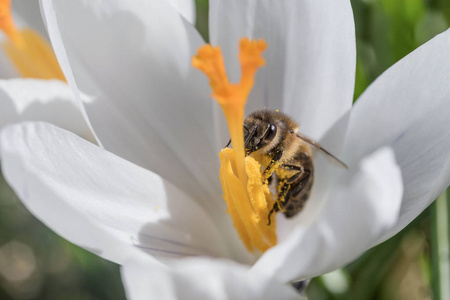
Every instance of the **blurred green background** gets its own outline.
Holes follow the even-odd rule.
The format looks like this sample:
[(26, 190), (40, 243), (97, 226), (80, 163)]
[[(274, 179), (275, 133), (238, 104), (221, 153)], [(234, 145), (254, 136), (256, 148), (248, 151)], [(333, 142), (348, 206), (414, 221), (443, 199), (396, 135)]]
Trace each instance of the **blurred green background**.
[[(72, 245), (52, 232), (28, 213), (1, 176), (0, 181), (0, 299), (83, 299), (87, 300), (100, 299), (125, 299), (118, 266), (103, 260), (84, 250)], [(355, 262), (340, 270), (313, 280), (308, 289), (308, 295), (311, 300), (324, 299), (376, 299), (391, 300), (439, 299), (439, 295), (432, 295), (437, 286), (434, 274), (436, 250), (433, 225), (436, 221), (435, 216), (436, 210), (432, 206), (398, 235), (369, 251)], [(352, 0), (352, 4), (355, 18), (357, 46), (358, 51), (355, 100), (372, 81), (390, 66), (438, 33), (444, 31), (450, 24), (450, 0)], [(197, 0), (197, 26), (205, 38), (207, 30), (207, 0)]]

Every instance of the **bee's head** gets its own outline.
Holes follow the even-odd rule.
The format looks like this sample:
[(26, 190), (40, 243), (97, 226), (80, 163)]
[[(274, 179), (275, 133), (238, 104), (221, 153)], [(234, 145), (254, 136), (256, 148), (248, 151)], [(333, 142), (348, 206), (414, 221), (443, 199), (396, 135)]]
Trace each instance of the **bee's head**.
[(264, 148), (272, 143), (277, 136), (278, 128), (277, 120), (273, 118), (271, 111), (264, 110), (262, 111), (258, 111), (253, 113), (246, 118), (244, 122), (244, 137), (246, 154), (248, 155), (251, 153)]

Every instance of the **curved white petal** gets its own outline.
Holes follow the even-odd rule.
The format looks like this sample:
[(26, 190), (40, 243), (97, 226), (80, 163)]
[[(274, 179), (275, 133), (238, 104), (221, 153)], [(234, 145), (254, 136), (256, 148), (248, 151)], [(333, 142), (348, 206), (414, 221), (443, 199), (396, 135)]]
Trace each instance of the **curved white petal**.
[(397, 221), (402, 197), (402, 182), (400, 170), (396, 163), (392, 149), (382, 148), (362, 160), (356, 168), (350, 170), (330, 194), (330, 198), (323, 212), (315, 223), (309, 227), (299, 227), (289, 235), (287, 239), (275, 247), (268, 250), (254, 266), (252, 272), (257, 273), (262, 272), (274, 277), (283, 282), (309, 278), (325, 273), (342, 266), (363, 253), (371, 244), (375, 240), (392, 228)]
[(137, 260), (129, 261), (122, 266), (121, 272), (128, 299), (133, 300), (163, 299), (168, 300), (212, 299), (219, 300), (231, 299), (236, 300), (293, 299), (300, 300), (305, 299), (296, 294), (292, 287), (269, 279), (260, 274), (249, 274), (248, 268), (229, 261), (222, 261), (196, 258), (184, 260), (172, 265), (170, 269)]
[[(224, 53), (227, 71), (234, 81), (239, 80), (240, 71), (237, 56), (239, 39), (245, 36), (265, 39), (269, 45), (265, 53), (266, 66), (257, 72), (256, 82), (247, 106), (247, 113), (265, 107), (281, 110), (291, 115), (301, 123), (303, 132), (318, 140), (338, 120), (351, 108), (354, 85), (356, 54), (354, 24), (350, 1), (346, 0), (333, 1), (321, 0), (282, 0), (278, 1), (236, 0), (226, 1), (210, 0), (210, 27), (211, 43), (220, 45)], [(334, 153), (340, 150), (343, 131), (336, 135), (330, 144), (335, 146)]]
[[(237, 256), (250, 258), (242, 244), (227, 215), (225, 202), (220, 198), (221, 190), (218, 175), (217, 150), (214, 146), (212, 106), (213, 101), (207, 98), (210, 92), (206, 78), (191, 66), (191, 57), (202, 42), (196, 30), (163, 1), (116, 1), (100, 2), (72, 1), (66, 2), (41, 0), (53, 45), (63, 70), (78, 99), (80, 99), (80, 90), (91, 97), (91, 101), (86, 104), (86, 110), (100, 140), (106, 149), (137, 164), (145, 167), (173, 183), (199, 202), (219, 225), (224, 239), (232, 244)], [(60, 30), (64, 33), (61, 40)]]
[(366, 91), (357, 102), (352, 112), (344, 154), (349, 162), (355, 162), (361, 157), (381, 146), (388, 145), (393, 148), (402, 171), (405, 189), (400, 218), (395, 228), (375, 244), (384, 240), (393, 235), (403, 228), (425, 209), (450, 183), (450, 73), (450, 30), (447, 30), (422, 46), (393, 66), (378, 78)]
[[(86, 111), (100, 141), (106, 149), (124, 158), (159, 174), (201, 201), (203, 205), (213, 211), (224, 209), (223, 201), (216, 196), (220, 193), (217, 152), (213, 145), (212, 100), (208, 99), (209, 91), (205, 79), (199, 71), (192, 68), (191, 57), (202, 43), (201, 38), (193, 27), (189, 24), (165, 1), (108, 1), (108, 3), (92, 1), (71, 1), (67, 2), (43, 0), (42, 4), (55, 50), (71, 86), (90, 96), (91, 101), (85, 104)], [(68, 61), (64, 59), (66, 53)]]
[(170, 0), (171, 5), (176, 9), (177, 9), (182, 16), (190, 23), (195, 24), (196, 15), (195, 4), (195, 0)]
[(24, 123), (8, 127), (1, 132), (0, 146), (3, 174), (18, 196), (35, 216), (60, 235), (73, 242), (107, 259), (120, 263), (142, 251), (146, 251), (153, 256), (161, 258), (183, 257), (193, 255), (228, 256), (226, 246), (214, 223), (192, 199), (158, 176), (126, 161), (84, 140), (69, 132), (45, 123)]
[(91, 133), (75, 103), (70, 87), (63, 82), (56, 80), (16, 79), (9, 80), (0, 80), (0, 129), (9, 124), (25, 121), (44, 121), (53, 124), (70, 131), (88, 140), (94, 141)]

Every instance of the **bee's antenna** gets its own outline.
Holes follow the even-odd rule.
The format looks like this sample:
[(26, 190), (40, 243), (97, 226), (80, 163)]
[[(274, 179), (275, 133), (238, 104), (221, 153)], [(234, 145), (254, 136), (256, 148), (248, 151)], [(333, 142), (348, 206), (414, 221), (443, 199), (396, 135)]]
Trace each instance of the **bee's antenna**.
[[(244, 129), (248, 130), (246, 131), (249, 132), (249, 128), (244, 124), (243, 125)], [(226, 146), (223, 148), (227, 148), (231, 143), (231, 139), (230, 139)]]
[(248, 144), (255, 134), (257, 129), (259, 125), (258, 123), (254, 128), (249, 134), (246, 139), (244, 143), (244, 147), (247, 147)]

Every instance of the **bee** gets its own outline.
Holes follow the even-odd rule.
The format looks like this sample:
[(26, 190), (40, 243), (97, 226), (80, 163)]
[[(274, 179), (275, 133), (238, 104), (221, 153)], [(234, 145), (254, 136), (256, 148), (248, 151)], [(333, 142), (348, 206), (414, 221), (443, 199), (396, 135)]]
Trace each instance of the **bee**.
[(244, 125), (244, 136), (246, 156), (252, 155), (263, 167), (263, 178), (269, 184), (274, 176), (276, 178), (277, 198), (268, 216), (268, 225), (270, 225), (270, 219), (273, 212), (282, 211), (288, 219), (298, 214), (303, 208), (309, 197), (314, 181), (314, 167), (310, 145), (322, 151), (346, 168), (348, 167), (341, 161), (322, 147), (318, 143), (299, 132), (299, 126), (292, 118), (281, 112), (264, 109), (254, 112), (245, 118)]

